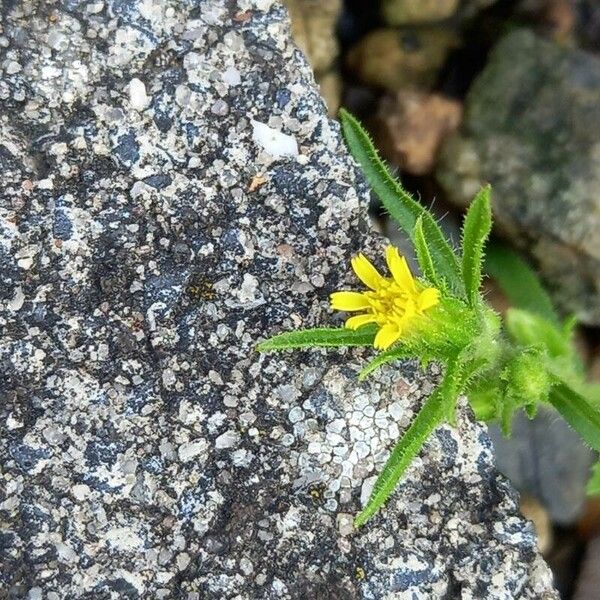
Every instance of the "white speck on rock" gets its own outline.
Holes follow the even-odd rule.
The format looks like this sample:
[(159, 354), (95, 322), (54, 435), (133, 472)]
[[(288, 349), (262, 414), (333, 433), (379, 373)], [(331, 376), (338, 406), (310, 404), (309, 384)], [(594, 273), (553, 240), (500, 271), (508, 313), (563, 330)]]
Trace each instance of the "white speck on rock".
[(31, 257), (26, 257), (17, 261), (18, 266), (23, 269), (25, 270), (29, 270), (33, 263), (33, 258)]
[(105, 539), (107, 543), (118, 550), (127, 551), (141, 548), (143, 544), (143, 540), (131, 529), (127, 527), (116, 527), (108, 530), (105, 534)]
[(216, 438), (215, 445), (217, 449), (223, 449), (230, 448), (236, 446), (240, 439), (239, 433), (233, 430), (229, 430), (224, 433)]
[(85, 500), (85, 498), (90, 494), (90, 489), (87, 485), (83, 484), (76, 484), (70, 489), (75, 499), (79, 501)]
[(355, 450), (359, 458), (362, 459), (366, 458), (369, 454), (370, 453), (370, 449), (368, 445), (363, 441), (358, 441), (355, 446)]
[(22, 69), (21, 65), (18, 62), (14, 61), (10, 61), (6, 67), (5, 68), (7, 74), (9, 75), (17, 73), (21, 71)]
[(241, 82), (241, 78), (240, 73), (235, 67), (230, 67), (222, 73), (222, 78), (223, 82), (229, 85), (239, 85)]
[(253, 130), (252, 138), (254, 142), (274, 158), (279, 158), (287, 156), (293, 157), (297, 157), (299, 154), (298, 144), (295, 137), (285, 134), (262, 123), (251, 119)]
[(13, 297), (8, 304), (8, 308), (14, 311), (17, 311), (21, 309), (24, 303), (25, 299), (25, 295), (22, 290), (21, 286), (17, 286)]
[(244, 557), (240, 561), (240, 568), (245, 575), (248, 576), (253, 572), (254, 568), (253, 563), (248, 559)]
[(176, 378), (175, 374), (172, 369), (168, 368), (167, 368), (163, 370), (162, 375), (162, 380), (165, 387), (169, 387), (175, 384), (176, 382)]
[(201, 439), (193, 442), (186, 442), (180, 445), (178, 450), (178, 454), (179, 458), (182, 462), (186, 462), (202, 454), (206, 454), (206, 452), (208, 445), (205, 439)]
[(150, 99), (146, 92), (145, 84), (139, 78), (133, 78), (129, 83), (129, 94), (131, 107), (140, 111), (145, 109), (150, 104)]
[(211, 109), (212, 114), (219, 116), (223, 116), (227, 115), (229, 111), (229, 107), (227, 103), (219, 98), (212, 106)]
[(338, 531), (341, 536), (346, 536), (351, 535), (354, 531), (353, 518), (351, 514), (345, 513), (339, 513), (336, 518), (336, 520)]
[(61, 562), (72, 563), (77, 562), (77, 555), (71, 546), (62, 542), (56, 542), (55, 545), (57, 553), (58, 558)]
[(244, 274), (242, 284), (238, 293), (239, 301), (243, 304), (249, 304), (253, 303), (257, 301), (258, 281), (256, 277), (250, 274)]
[(6, 421), (6, 425), (9, 431), (22, 427), (25, 424), (21, 421), (20, 421), (14, 417), (12, 412), (11, 412), (8, 417)]
[(366, 505), (373, 489), (378, 476), (373, 476), (365, 479), (362, 483), (360, 501), (362, 506)]
[(40, 189), (48, 190), (52, 190), (53, 188), (53, 182), (52, 178), (44, 178), (46, 179), (39, 180), (37, 183), (37, 187)]
[(300, 421), (303, 420), (305, 412), (299, 407), (294, 407), (289, 411), (288, 416), (290, 422), (295, 423)]

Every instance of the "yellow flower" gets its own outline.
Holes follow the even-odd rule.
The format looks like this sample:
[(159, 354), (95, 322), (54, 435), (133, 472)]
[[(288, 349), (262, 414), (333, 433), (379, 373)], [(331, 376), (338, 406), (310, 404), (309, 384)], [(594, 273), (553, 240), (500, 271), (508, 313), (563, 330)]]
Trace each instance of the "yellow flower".
[(344, 327), (355, 329), (370, 323), (375, 323), (380, 326), (373, 344), (376, 349), (385, 350), (395, 343), (406, 331), (414, 317), (422, 314), (428, 309), (438, 304), (440, 296), (439, 290), (433, 287), (425, 287), (415, 280), (405, 260), (392, 245), (386, 248), (386, 261), (392, 277), (383, 277), (364, 255), (360, 254), (352, 259), (352, 267), (358, 277), (370, 290), (363, 292), (342, 291), (331, 294), (331, 307), (336, 310), (347, 311), (364, 311), (364, 313), (348, 318)]

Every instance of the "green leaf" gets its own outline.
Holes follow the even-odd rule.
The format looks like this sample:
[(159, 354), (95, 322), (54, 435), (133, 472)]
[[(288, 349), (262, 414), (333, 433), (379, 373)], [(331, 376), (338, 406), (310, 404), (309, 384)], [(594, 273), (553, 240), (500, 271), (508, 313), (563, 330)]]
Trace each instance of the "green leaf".
[(499, 411), (500, 415), (500, 423), (503, 436), (507, 438), (511, 438), (511, 432), (512, 418), (515, 411), (516, 407), (513, 397), (509, 394), (505, 394), (501, 401), (501, 405)]
[(484, 247), (491, 230), (492, 218), (490, 199), (491, 188), (488, 184), (480, 190), (471, 204), (465, 218), (462, 233), (462, 270), (467, 299), (470, 305), (473, 306), (478, 302), (482, 276), (482, 266), (484, 254)]
[(510, 336), (522, 346), (536, 346), (543, 345), (544, 347), (552, 357), (569, 357), (573, 356), (573, 350), (569, 338), (567, 338), (562, 330), (544, 317), (526, 310), (511, 308), (506, 312), (505, 322), (506, 328)]
[(438, 276), (433, 259), (426, 241), (425, 235), (423, 229), (423, 223), (422, 216), (419, 216), (416, 222), (413, 240), (417, 259), (419, 266), (424, 277), (430, 282), (438, 287), (444, 287), (444, 281)]
[(500, 395), (500, 390), (487, 379), (482, 381), (478, 381), (467, 393), (468, 400), (475, 414), (476, 420), (487, 422), (495, 419), (498, 415), (498, 410), (501, 404)]
[(592, 470), (592, 474), (587, 484), (587, 494), (591, 496), (594, 495), (600, 495), (600, 461), (593, 466)]
[[(360, 372), (358, 376), (359, 381), (363, 381), (373, 372), (377, 369), (386, 364), (397, 360), (416, 357), (415, 352), (409, 348), (401, 346), (392, 348), (383, 352), (378, 353), (375, 358), (370, 361)], [(424, 358), (421, 355), (420, 358)]]
[(423, 232), (437, 271), (457, 295), (464, 296), (464, 289), (460, 267), (457, 257), (431, 214), (409, 194), (391, 174), (378, 154), (367, 132), (353, 116), (344, 109), (340, 109), (339, 115), (347, 144), (355, 160), (359, 163), (370, 186), (380, 199), (385, 208), (400, 227), (414, 242), (414, 231), (417, 220), (421, 215)]
[(456, 401), (460, 385), (460, 377), (461, 367), (459, 361), (455, 360), (448, 364), (442, 383), (429, 397), (405, 433), (396, 445), (377, 480), (370, 498), (365, 506), (355, 519), (355, 526), (360, 527), (379, 510), (393, 492), (398, 482), (431, 433), (442, 423), (448, 412), (448, 407)]
[(367, 325), (356, 330), (341, 328), (318, 328), (282, 333), (264, 341), (257, 346), (257, 350), (261, 352), (317, 347), (360, 346), (372, 346), (377, 330), (376, 326)]
[(487, 272), (498, 284), (513, 306), (536, 314), (558, 326), (560, 322), (558, 315), (548, 294), (543, 287), (537, 275), (521, 258), (518, 254), (506, 247), (499, 244), (490, 244), (487, 250), (485, 267)]
[(594, 450), (600, 451), (600, 411), (599, 407), (591, 403), (585, 397), (574, 390), (568, 385), (558, 379), (558, 383), (552, 388), (549, 398), (550, 403), (554, 406), (571, 427), (576, 430), (583, 440)]

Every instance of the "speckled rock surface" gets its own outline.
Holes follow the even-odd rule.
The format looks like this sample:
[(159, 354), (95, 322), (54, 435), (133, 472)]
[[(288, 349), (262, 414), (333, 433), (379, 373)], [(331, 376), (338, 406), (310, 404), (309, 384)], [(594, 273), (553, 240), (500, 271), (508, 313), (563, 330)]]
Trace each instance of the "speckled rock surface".
[(600, 325), (600, 146), (597, 133), (600, 128), (600, 58), (590, 53), (561, 47), (526, 30), (518, 30), (505, 37), (492, 53), (487, 66), (471, 88), (467, 100), (462, 133), (448, 139), (441, 152), (438, 178), (451, 200), (465, 207), (483, 182), (492, 184), (496, 224), (516, 243), (530, 252), (565, 313), (576, 313), (581, 320), (589, 324)]
[(367, 351), (258, 356), (254, 342), (279, 330), (329, 321), (327, 292), (349, 283), (347, 261), (360, 248), (378, 255), (384, 243), (367, 232), (365, 190), (316, 91), (310, 69), (290, 40), (285, 10), (268, 0), (177, 2), (115, 0), (111, 2), (9, 3), (3, 7), (1, 106), (0, 364), (1, 368), (0, 597), (21, 599), (108, 598), (256, 599), (553, 598), (548, 569), (536, 553), (531, 526), (518, 515), (516, 494), (494, 469), (489, 438), (463, 411), (457, 430), (439, 429), (385, 511), (356, 534), (350, 523), (391, 446), (430, 390), (437, 373), (422, 374), (409, 365), (358, 386), (355, 374)]

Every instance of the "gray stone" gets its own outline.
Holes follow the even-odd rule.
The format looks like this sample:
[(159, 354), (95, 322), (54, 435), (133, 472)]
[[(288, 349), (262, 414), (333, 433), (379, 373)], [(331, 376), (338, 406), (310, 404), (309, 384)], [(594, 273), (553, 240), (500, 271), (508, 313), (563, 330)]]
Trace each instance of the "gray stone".
[(463, 131), (446, 142), (441, 153), (438, 179), (453, 202), (465, 207), (483, 182), (492, 183), (496, 224), (504, 234), (531, 253), (561, 307), (567, 312), (574, 312), (583, 322), (600, 325), (600, 147), (597, 133), (600, 129), (600, 58), (582, 51), (566, 49), (537, 37), (526, 29), (511, 33), (502, 40), (493, 52), (485, 69), (468, 94)]
[[(0, 65), (16, 62), (23, 68), (1, 77), (0, 302), (0, 424), (1, 596), (6, 597), (223, 599), (553, 598), (550, 572), (536, 552), (532, 527), (518, 514), (516, 494), (494, 467), (489, 437), (462, 406), (457, 429), (443, 427), (434, 435), (383, 512), (356, 533), (349, 523), (400, 431), (405, 429), (440, 373), (434, 367), (425, 375), (408, 363), (359, 385), (355, 377), (369, 350), (258, 355), (255, 342), (280, 330), (334, 322), (326, 306), (329, 291), (353, 284), (347, 262), (358, 249), (379, 257), (385, 244), (366, 225), (367, 189), (343, 147), (338, 126), (327, 118), (308, 64), (290, 41), (285, 10), (269, 0), (146, 2), (12, 2), (3, 9), (5, 45)], [(229, 109), (216, 116), (212, 108), (222, 99)]]
[(554, 410), (540, 408), (535, 419), (529, 420), (525, 414), (521, 413), (516, 414), (512, 425), (512, 436), (506, 439), (496, 425), (490, 427), (490, 435), (494, 444), (498, 469), (507, 476), (520, 492), (529, 494), (537, 498), (547, 510), (553, 522), (565, 525), (572, 524), (581, 514), (586, 498), (586, 485), (594, 458), (592, 451), (584, 445), (579, 437)]

